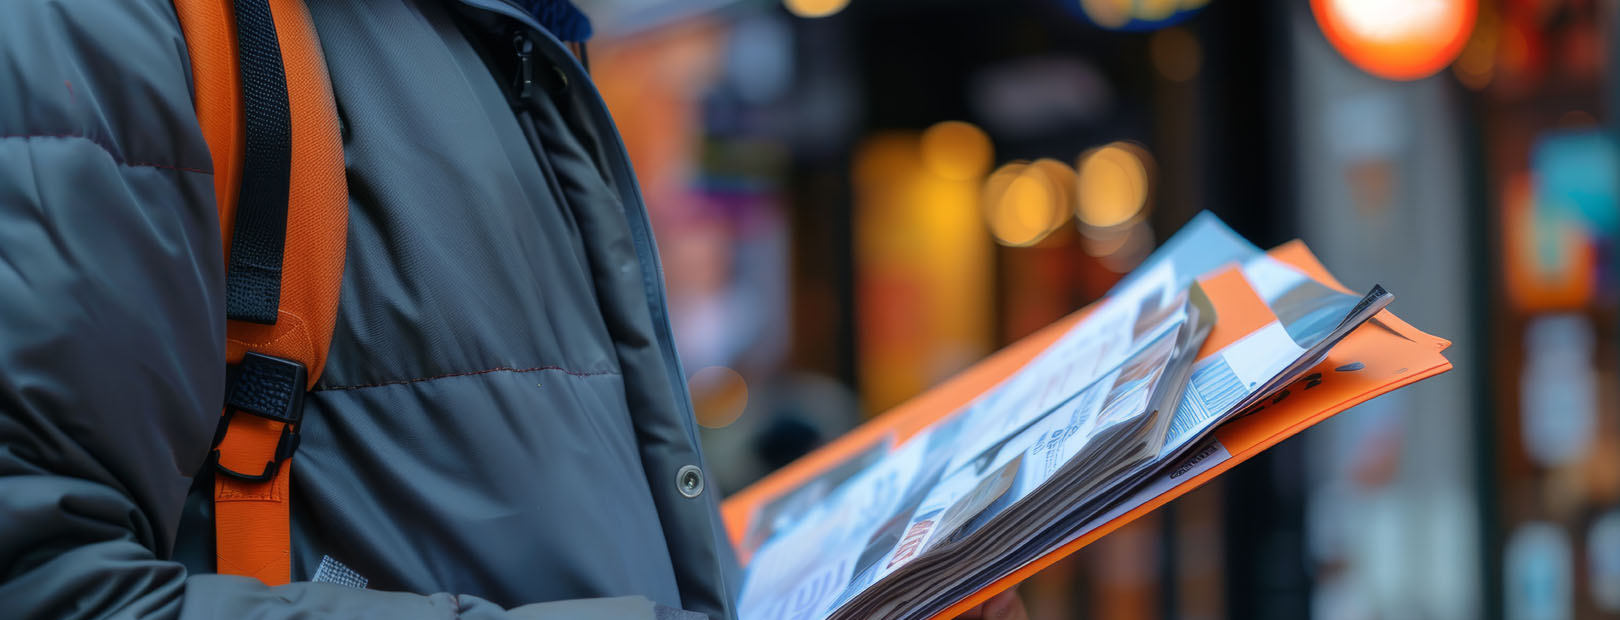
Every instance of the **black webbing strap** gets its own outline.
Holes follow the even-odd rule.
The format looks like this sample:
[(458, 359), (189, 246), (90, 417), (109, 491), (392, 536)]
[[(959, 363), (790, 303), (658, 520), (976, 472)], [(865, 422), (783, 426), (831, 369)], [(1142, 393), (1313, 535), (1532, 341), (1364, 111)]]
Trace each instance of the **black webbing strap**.
[(283, 64), (273, 18), (267, 0), (234, 0), (245, 125), (244, 156), (226, 282), (227, 318), (263, 324), (275, 324), (278, 313), (289, 194), (291, 135), (289, 103)]

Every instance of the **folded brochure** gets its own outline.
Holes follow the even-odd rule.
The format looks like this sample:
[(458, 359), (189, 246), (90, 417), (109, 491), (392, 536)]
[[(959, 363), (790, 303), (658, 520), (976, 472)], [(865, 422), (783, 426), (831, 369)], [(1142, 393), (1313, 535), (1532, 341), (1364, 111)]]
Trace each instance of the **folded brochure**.
[[(722, 510), (747, 564), (738, 610), (744, 618), (927, 618), (957, 613), (1283, 438), (1351, 404), (1450, 368), (1438, 352), (1448, 343), (1411, 328), (1384, 310), (1394, 297), (1376, 285), (1364, 296), (1349, 294), (1297, 243), (1262, 254), (1208, 214), (1200, 216), (1094, 307), (1009, 348), (947, 383), (727, 500)], [(1359, 356), (1379, 362), (1371, 373), (1366, 362), (1334, 363)]]

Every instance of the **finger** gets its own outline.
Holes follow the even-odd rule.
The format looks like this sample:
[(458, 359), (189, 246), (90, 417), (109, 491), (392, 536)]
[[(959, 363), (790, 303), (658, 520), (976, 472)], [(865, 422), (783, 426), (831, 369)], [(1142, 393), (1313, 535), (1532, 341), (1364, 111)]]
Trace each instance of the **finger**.
[(1028, 620), (1028, 615), (1022, 599), (1017, 590), (1007, 590), (993, 597), (984, 603), (982, 613), (983, 620)]

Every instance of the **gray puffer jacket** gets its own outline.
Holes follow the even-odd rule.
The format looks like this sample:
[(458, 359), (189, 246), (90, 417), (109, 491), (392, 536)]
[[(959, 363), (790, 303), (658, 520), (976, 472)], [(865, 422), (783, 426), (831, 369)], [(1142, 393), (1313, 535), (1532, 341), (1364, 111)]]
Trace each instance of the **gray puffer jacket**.
[[(617, 134), (587, 75), (566, 49), (508, 0), (307, 0), (325, 53), (343, 126), (350, 205), (348, 253), (336, 330), (326, 370), (307, 402), (302, 444), (293, 462), (293, 584), (271, 588), (247, 578), (214, 575), (207, 456), (223, 398), (225, 340), (223, 268), (209, 154), (194, 116), (186, 47), (170, 0), (6, 0), (0, 3), (0, 616), (8, 618), (456, 618), (537, 617), (602, 618), (731, 617), (738, 572), (716, 511), (716, 489), (683, 494), (676, 473), (701, 461), (686, 388), (670, 334), (659, 265), (643, 205)], [(532, 42), (540, 87), (522, 98), (510, 87), (515, 37)]]

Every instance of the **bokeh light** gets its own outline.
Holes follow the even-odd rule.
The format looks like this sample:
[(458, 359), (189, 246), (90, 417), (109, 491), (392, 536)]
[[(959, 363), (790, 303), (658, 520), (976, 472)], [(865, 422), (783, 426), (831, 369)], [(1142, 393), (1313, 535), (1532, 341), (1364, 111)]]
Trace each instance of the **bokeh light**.
[(1484, 89), (1494, 78), (1502, 30), (1498, 14), (1489, 4), (1480, 6), (1475, 28), (1464, 48), (1452, 66), (1452, 70), (1458, 79), (1464, 86), (1476, 90)]
[(1353, 64), (1374, 75), (1393, 80), (1414, 80), (1432, 75), (1456, 59), (1463, 50), (1473, 29), (1477, 11), (1476, 0), (1310, 0), (1313, 13), (1327, 40)]
[(922, 134), (920, 146), (923, 162), (932, 173), (948, 179), (959, 180), (975, 179), (985, 174), (993, 160), (993, 147), (989, 138), (983, 130), (969, 123), (958, 121), (947, 121), (933, 125)]
[(1560, 115), (1558, 122), (1558, 127), (1569, 129), (1588, 129), (1596, 126), (1599, 124), (1596, 118), (1590, 113), (1579, 109), (1570, 110)]
[(1132, 0), (1080, 0), (1080, 6), (1087, 16), (1100, 26), (1113, 29), (1121, 28), (1130, 22), (1132, 18)]
[(1087, 18), (1100, 27), (1115, 30), (1141, 30), (1159, 28), (1179, 21), (1196, 10), (1208, 4), (1208, 0), (1067, 0), (1075, 3)]
[(1155, 22), (1164, 20), (1175, 14), (1181, 7), (1181, 0), (1136, 0), (1133, 13), (1134, 17), (1142, 21)]
[(915, 135), (893, 132), (887, 132), (870, 137), (854, 152), (852, 180), (857, 187), (880, 188), (894, 188), (896, 180), (914, 173), (915, 161), (919, 148)]
[(784, 7), (796, 16), (808, 18), (816, 18), (830, 16), (842, 10), (849, 4), (850, 0), (783, 0)]
[(1202, 66), (1202, 52), (1197, 38), (1186, 28), (1178, 27), (1169, 27), (1154, 33), (1149, 42), (1151, 60), (1158, 72), (1170, 81), (1183, 82), (1191, 79), (1197, 75)]
[(985, 181), (984, 204), (991, 233), (1000, 244), (1017, 247), (1025, 247), (1038, 243), (1059, 226), (1068, 215), (1062, 201), (1063, 191), (1056, 187), (1043, 167), (1019, 162), (1003, 165)]
[(1083, 250), (1090, 256), (1097, 258), (1110, 256), (1120, 251), (1126, 244), (1131, 234), (1132, 228), (1123, 226), (1103, 229), (1099, 229), (1081, 226), (1080, 244)]
[(745, 411), (748, 403), (748, 388), (742, 376), (734, 370), (720, 366), (702, 368), (689, 378), (688, 383), (698, 423), (706, 428), (723, 428), (735, 422)]
[(1075, 211), (1077, 200), (1077, 171), (1065, 162), (1051, 158), (1042, 158), (1030, 164), (1030, 170), (1042, 174), (1055, 190), (1054, 200), (1057, 208), (1054, 221), (1049, 222), (1049, 226), (1055, 229), (1065, 224)]
[[(1105, 254), (1098, 257), (1104, 267), (1116, 273), (1127, 273), (1136, 268), (1151, 252), (1154, 246), (1154, 236), (1152, 230), (1145, 221), (1139, 221), (1131, 225), (1119, 228), (1115, 232), (1119, 239), (1111, 241), (1117, 244)], [(1089, 241), (1090, 237), (1082, 236)]]
[(1077, 215), (1083, 224), (1096, 228), (1110, 228), (1131, 222), (1142, 213), (1147, 201), (1149, 186), (1149, 165), (1145, 160), (1146, 150), (1126, 142), (1116, 142), (1084, 153), (1079, 160), (1077, 183)]

